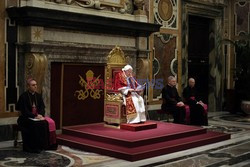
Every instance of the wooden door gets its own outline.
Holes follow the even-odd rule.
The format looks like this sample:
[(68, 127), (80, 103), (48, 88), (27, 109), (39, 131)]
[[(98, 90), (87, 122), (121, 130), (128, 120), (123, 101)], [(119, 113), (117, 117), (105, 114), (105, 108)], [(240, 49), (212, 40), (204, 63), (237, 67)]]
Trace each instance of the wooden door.
[(188, 77), (192, 77), (196, 79), (196, 84), (197, 92), (199, 92), (199, 96), (201, 97), (203, 101), (207, 103), (208, 99), (208, 92), (209, 70), (209, 27), (210, 19), (196, 16), (191, 16), (190, 14), (189, 19), (189, 29), (188, 56)]

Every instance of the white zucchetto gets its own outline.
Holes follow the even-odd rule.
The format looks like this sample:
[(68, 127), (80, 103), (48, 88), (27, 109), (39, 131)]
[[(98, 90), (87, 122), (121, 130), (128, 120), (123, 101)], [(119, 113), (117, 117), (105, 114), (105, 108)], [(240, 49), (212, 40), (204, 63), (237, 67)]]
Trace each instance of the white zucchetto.
[(123, 67), (122, 70), (122, 71), (126, 71), (130, 69), (133, 70), (133, 69), (131, 65), (127, 65)]

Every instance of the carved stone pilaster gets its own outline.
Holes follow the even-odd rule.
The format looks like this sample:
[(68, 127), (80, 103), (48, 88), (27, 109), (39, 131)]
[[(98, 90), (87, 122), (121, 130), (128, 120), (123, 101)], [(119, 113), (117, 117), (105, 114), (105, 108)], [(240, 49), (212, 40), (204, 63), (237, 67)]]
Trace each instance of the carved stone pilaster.
[[(146, 58), (138, 58), (137, 61), (136, 75), (137, 73), (136, 77), (139, 81), (144, 82), (144, 81), (146, 82), (148, 77), (149, 71), (149, 60)], [(143, 84), (142, 82), (141, 84)]]
[(34, 78), (37, 82), (38, 86), (38, 92), (41, 93), (42, 88), (46, 72), (47, 72), (48, 64), (47, 57), (45, 54), (41, 53), (27, 53), (25, 56), (25, 77), (26, 79), (30, 77)]
[(147, 50), (147, 38), (143, 37), (137, 37), (136, 40), (137, 55), (136, 60), (136, 73), (137, 79), (141, 80), (141, 82), (143, 82), (147, 80), (149, 71), (149, 65), (148, 56), (149, 50)]

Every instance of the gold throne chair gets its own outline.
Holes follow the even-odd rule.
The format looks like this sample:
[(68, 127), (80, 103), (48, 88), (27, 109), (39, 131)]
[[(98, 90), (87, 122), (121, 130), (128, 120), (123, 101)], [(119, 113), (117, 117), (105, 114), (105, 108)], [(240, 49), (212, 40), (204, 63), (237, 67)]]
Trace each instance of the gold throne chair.
[(123, 52), (120, 47), (117, 46), (111, 50), (107, 58), (107, 64), (105, 67), (105, 88), (104, 113), (104, 122), (109, 125), (115, 125), (119, 126), (122, 123), (126, 123), (126, 118), (125, 107), (123, 104), (123, 98), (121, 93), (119, 92), (115, 86), (115, 75), (122, 70), (122, 69), (126, 64), (126, 60)]

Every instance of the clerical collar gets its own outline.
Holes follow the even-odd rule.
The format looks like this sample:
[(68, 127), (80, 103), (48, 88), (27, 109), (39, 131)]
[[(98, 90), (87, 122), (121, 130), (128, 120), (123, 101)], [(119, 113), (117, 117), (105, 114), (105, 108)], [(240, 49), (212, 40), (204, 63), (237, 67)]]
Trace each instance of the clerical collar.
[(32, 95), (36, 94), (34, 93), (36, 92), (33, 92), (27, 91)]
[(169, 84), (167, 84), (168, 86), (173, 87), (175, 87)]

